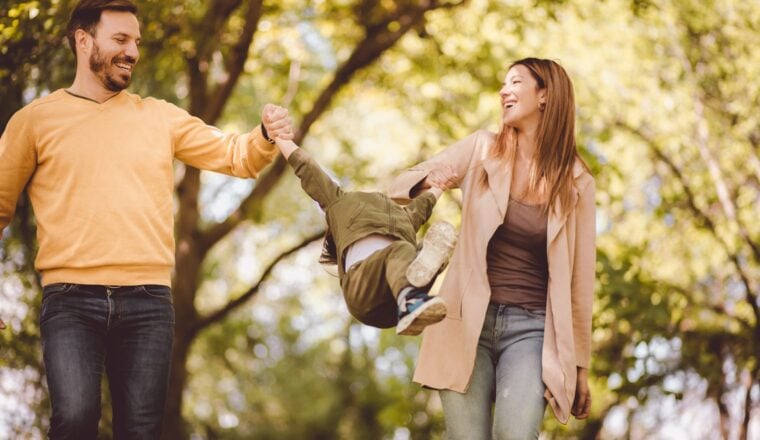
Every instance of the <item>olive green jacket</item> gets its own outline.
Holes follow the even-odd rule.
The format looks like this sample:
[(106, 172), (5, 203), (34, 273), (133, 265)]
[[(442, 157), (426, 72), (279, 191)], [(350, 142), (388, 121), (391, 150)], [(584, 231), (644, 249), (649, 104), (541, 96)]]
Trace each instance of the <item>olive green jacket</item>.
[(288, 162), (294, 169), (303, 189), (325, 211), (328, 228), (326, 233), (320, 262), (337, 263), (341, 280), (345, 272), (343, 261), (346, 249), (356, 241), (369, 235), (378, 234), (394, 237), (416, 245), (416, 231), (429, 219), (437, 199), (432, 193), (426, 193), (405, 206), (397, 204), (384, 194), (379, 192), (346, 192), (322, 170), (318, 163), (305, 151), (299, 148), (289, 156)]

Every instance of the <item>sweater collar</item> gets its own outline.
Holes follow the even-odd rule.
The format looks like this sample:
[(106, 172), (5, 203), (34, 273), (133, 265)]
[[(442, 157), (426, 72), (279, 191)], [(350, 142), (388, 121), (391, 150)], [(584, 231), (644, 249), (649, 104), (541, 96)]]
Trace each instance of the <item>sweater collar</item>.
[(90, 102), (97, 105), (104, 105), (111, 102), (115, 101), (119, 97), (127, 93), (123, 90), (118, 92), (103, 102), (99, 102), (88, 97), (76, 94), (66, 89), (61, 89), (65, 94), (71, 97), (82, 100)]

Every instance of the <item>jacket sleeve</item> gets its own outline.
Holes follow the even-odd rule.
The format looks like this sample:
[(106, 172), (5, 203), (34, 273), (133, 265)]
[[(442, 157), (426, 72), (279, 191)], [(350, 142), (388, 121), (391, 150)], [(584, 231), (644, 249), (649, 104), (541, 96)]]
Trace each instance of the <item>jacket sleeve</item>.
[(596, 258), (596, 248), (595, 244), (596, 230), (595, 185), (592, 177), (581, 191), (576, 207), (576, 223), (574, 259), (571, 287), (571, 298), (574, 339), (577, 366), (585, 368), (589, 367), (591, 355), (592, 305), (594, 293)]
[(31, 118), (29, 114), (31, 110), (27, 108), (19, 111), (9, 120), (5, 130), (0, 137), (0, 238), (2, 238), (2, 231), (10, 222), (14, 214), (18, 198), (36, 168), (37, 160), (36, 149)]
[(455, 187), (459, 187), (469, 168), (479, 137), (484, 131), (480, 130), (464, 138), (427, 160), (410, 168), (399, 175), (392, 181), (388, 191), (389, 196), (394, 200), (400, 203), (408, 203), (411, 198), (411, 191), (415, 186), (423, 181), (430, 172), (430, 171), (439, 167), (450, 166), (454, 169), (458, 176), (458, 181)]
[(438, 198), (427, 190), (425, 193), (417, 197), (404, 207), (409, 217), (415, 232), (431, 217), (433, 210)]
[(192, 116), (185, 110), (164, 101), (159, 101), (171, 133), (174, 155), (179, 160), (187, 164), (200, 169), (218, 172), (233, 176), (245, 178), (255, 178), (263, 168), (273, 160), (278, 153), (276, 146), (266, 141), (261, 133), (260, 126), (245, 134), (226, 133), (215, 127), (206, 124), (199, 118)]
[(288, 163), (293, 167), (296, 175), (300, 180), (302, 188), (313, 200), (317, 201), (322, 209), (326, 211), (328, 207), (338, 199), (344, 193), (339, 186), (330, 176), (325, 173), (319, 165), (307, 152), (300, 148), (292, 152), (288, 159)]

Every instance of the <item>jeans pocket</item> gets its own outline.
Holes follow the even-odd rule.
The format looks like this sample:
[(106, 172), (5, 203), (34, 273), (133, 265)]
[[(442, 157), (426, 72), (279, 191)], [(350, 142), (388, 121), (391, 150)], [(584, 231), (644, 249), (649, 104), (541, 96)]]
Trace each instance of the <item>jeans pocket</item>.
[(545, 320), (546, 316), (546, 311), (544, 310), (538, 310), (524, 309), (527, 314), (532, 317), (537, 319), (544, 320)]
[(167, 301), (172, 304), (172, 297), (171, 290), (168, 286), (158, 285), (142, 285), (141, 287), (144, 293), (149, 296), (155, 298)]
[(53, 283), (43, 287), (43, 294), (42, 299), (43, 303), (52, 299), (53, 298), (66, 293), (70, 291), (76, 285), (71, 283)]
[(54, 283), (43, 287), (43, 293), (39, 317), (40, 323), (41, 325), (48, 319), (49, 315), (50, 304), (55, 302), (56, 298), (64, 298), (66, 293), (70, 292), (75, 286), (75, 284), (69, 283)]

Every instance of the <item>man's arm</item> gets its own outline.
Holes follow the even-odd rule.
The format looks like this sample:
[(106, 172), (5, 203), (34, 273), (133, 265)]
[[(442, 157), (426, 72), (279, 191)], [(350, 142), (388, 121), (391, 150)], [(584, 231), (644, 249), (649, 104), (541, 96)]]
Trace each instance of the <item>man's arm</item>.
[(14, 214), (18, 198), (35, 170), (37, 161), (32, 120), (31, 109), (25, 108), (15, 114), (8, 123), (5, 130), (0, 138), (0, 239), (4, 229), (10, 222)]
[[(261, 170), (275, 158), (278, 152), (276, 146), (265, 138), (259, 125), (249, 132), (243, 134), (227, 133), (198, 119), (175, 105), (160, 101), (159, 110), (165, 119), (170, 133), (174, 155), (178, 160), (197, 168), (244, 178), (256, 178)], [(276, 131), (268, 133), (270, 137), (281, 134)]]
[[(18, 198), (36, 168), (37, 161), (31, 114), (31, 109), (27, 108), (16, 113), (9, 121), (4, 132), (0, 137), (0, 239), (2, 239), (4, 229), (10, 222), (14, 214)], [(0, 318), (0, 330), (6, 329), (6, 324)]]

